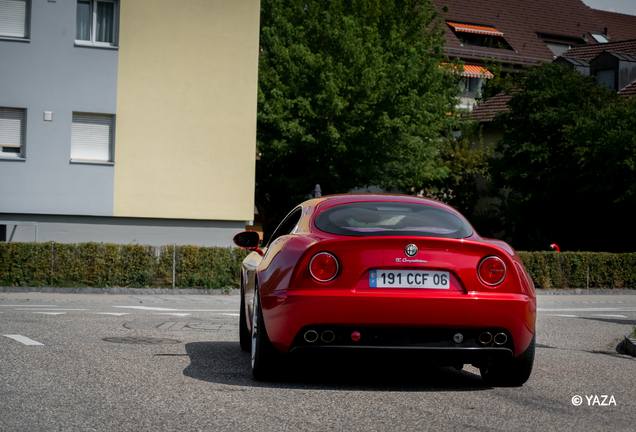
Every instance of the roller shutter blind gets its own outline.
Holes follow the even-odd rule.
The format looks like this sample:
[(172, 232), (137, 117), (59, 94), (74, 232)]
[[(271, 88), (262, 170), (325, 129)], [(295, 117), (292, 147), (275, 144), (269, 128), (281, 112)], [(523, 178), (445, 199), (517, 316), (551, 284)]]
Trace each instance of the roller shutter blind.
[(27, 20), (29, 5), (29, 0), (0, 0), (0, 36), (23, 38), (27, 38)]
[(615, 90), (615, 71), (613, 68), (608, 70), (601, 70), (597, 72), (597, 83), (604, 85), (609, 89)]
[(24, 145), (25, 129), (25, 109), (5, 108), (0, 107), (0, 156), (20, 156), (22, 146)]
[(85, 114), (74, 113), (72, 121), (71, 150), (71, 159), (76, 160), (99, 161), (110, 161), (113, 124), (113, 115)]

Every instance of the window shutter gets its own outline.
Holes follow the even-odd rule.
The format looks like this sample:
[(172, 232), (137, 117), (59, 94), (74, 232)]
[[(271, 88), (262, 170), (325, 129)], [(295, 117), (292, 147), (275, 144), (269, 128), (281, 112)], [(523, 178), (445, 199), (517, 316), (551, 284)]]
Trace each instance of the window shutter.
[(71, 149), (71, 159), (79, 160), (110, 161), (110, 146), (112, 138), (112, 134), (113, 116), (109, 115), (85, 114), (75, 114), (74, 112), (72, 122)]
[(0, 147), (8, 147), (19, 148), (23, 146), (24, 142), (25, 109), (4, 108), (0, 108)]
[(597, 82), (600, 84), (605, 85), (608, 89), (615, 90), (615, 72), (614, 68), (609, 70), (602, 70), (597, 72)]
[(23, 38), (27, 36), (27, 15), (28, 4), (27, 0), (0, 0), (0, 36)]

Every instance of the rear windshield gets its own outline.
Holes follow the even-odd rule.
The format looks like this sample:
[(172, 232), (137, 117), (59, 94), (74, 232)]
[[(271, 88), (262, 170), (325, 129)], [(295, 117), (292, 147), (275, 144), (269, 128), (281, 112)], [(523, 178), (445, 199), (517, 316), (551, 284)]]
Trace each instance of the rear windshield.
[(318, 215), (315, 220), (316, 227), (322, 231), (333, 234), (348, 236), (365, 237), (390, 236), (410, 236), (456, 238), (463, 238), (468, 237), (473, 233), (470, 225), (462, 218), (446, 210), (427, 205), (406, 203), (380, 202), (363, 202), (338, 205), (328, 209)]

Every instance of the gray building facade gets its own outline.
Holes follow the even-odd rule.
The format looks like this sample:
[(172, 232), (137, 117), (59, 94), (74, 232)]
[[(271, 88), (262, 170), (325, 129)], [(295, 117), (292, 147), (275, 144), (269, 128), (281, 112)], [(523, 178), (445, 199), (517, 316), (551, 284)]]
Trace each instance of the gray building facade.
[[(6, 128), (21, 120), (21, 144), (18, 150), (15, 145), (0, 142), (0, 241), (36, 241), (42, 241), (71, 242), (88, 241), (161, 245), (170, 243), (229, 246), (233, 235), (245, 228), (245, 221), (193, 220), (113, 217), (115, 153), (117, 147), (114, 141), (117, 118), (118, 68), (119, 57), (118, 30), (120, 2), (132, 0), (85, 1), (65, 0), (12, 0), (0, 5), (0, 139), (15, 132)], [(108, 157), (97, 160), (72, 157), (72, 143), (82, 149), (82, 137), (90, 136), (92, 129), (75, 130), (76, 124), (81, 126), (80, 117), (89, 118), (96, 114), (96, 118), (108, 120), (110, 129), (107, 147)], [(24, 13), (24, 35), (20, 34), (20, 21), (12, 22), (15, 15)], [(80, 30), (81, 13), (86, 15), (86, 27)], [(10, 117), (16, 113), (22, 116), (18, 121)]]

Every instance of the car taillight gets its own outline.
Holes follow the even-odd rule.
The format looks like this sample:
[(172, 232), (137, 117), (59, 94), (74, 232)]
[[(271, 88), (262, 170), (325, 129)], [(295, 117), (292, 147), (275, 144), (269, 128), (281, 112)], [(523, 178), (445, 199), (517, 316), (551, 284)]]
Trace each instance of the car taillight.
[(488, 256), (481, 261), (478, 268), (478, 274), (481, 281), (487, 285), (492, 286), (500, 284), (506, 276), (506, 268), (504, 262), (500, 258), (493, 256)]
[(339, 269), (339, 264), (337, 259), (333, 254), (326, 252), (321, 252), (315, 255), (314, 255), (309, 264), (309, 270), (312, 277), (319, 282), (327, 282), (332, 280), (337, 276)]

